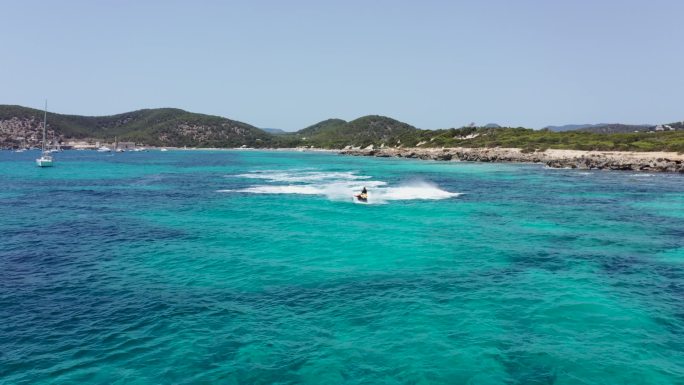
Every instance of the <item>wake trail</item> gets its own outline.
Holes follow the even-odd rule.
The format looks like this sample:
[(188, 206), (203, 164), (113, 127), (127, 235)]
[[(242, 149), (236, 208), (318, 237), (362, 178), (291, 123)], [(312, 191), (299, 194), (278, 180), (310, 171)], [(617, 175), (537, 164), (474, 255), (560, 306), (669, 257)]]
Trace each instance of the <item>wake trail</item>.
[(324, 196), (331, 200), (340, 201), (348, 201), (365, 186), (369, 191), (368, 204), (381, 204), (393, 201), (416, 200), (439, 200), (452, 198), (461, 195), (461, 193), (451, 192), (442, 189), (432, 182), (421, 180), (408, 182), (395, 186), (388, 186), (385, 181), (372, 180), (372, 176), (359, 175), (352, 171), (336, 172), (329, 172), (305, 170), (263, 170), (233, 175), (231, 177), (261, 180), (268, 184), (257, 184), (246, 188), (231, 190), (218, 190), (218, 192), (235, 193), (271, 194), (315, 195)]

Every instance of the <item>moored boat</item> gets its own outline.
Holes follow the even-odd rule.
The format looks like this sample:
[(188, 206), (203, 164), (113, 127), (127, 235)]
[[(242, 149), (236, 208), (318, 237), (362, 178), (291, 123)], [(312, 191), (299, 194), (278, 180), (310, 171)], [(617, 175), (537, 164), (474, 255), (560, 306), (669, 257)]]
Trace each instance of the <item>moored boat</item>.
[(50, 151), (46, 149), (46, 130), (47, 108), (47, 99), (45, 102), (44, 120), (43, 125), (43, 139), (42, 143), (41, 156), (35, 160), (38, 167), (52, 167), (54, 162), (53, 158), (50, 154)]

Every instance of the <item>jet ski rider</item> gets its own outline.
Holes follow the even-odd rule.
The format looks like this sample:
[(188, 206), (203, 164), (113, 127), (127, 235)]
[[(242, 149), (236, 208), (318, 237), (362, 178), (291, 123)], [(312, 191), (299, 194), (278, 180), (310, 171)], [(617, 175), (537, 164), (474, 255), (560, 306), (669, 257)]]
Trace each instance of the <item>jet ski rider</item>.
[(365, 201), (368, 199), (368, 195), (366, 187), (364, 186), (360, 194), (357, 195), (357, 198), (360, 200)]

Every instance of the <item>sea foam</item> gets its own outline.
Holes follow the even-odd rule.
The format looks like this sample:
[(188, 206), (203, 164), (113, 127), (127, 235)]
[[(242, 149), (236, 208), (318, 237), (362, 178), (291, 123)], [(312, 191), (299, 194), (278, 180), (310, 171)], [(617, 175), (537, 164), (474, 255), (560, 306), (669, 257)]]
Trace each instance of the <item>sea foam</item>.
[(259, 184), (240, 189), (230, 190), (217, 190), (223, 192), (263, 194), (281, 194), (314, 195), (324, 196), (331, 200), (349, 200), (365, 186), (369, 191), (368, 204), (380, 204), (398, 200), (436, 200), (452, 198), (460, 195), (460, 193), (449, 192), (428, 181), (414, 181), (395, 186), (387, 186), (387, 182), (375, 180), (370, 176), (360, 175), (353, 171), (333, 172), (325, 172), (308, 170), (263, 170), (234, 175), (230, 177), (263, 180), (269, 184)]

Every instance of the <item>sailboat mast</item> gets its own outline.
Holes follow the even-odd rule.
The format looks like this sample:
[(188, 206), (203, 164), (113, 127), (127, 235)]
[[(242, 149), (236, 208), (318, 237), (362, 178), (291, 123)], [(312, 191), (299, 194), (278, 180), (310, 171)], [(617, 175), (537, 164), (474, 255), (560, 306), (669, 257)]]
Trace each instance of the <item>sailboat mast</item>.
[(43, 138), (42, 149), (43, 153), (45, 151), (46, 139), (46, 129), (47, 109), (47, 100), (45, 100), (44, 120), (43, 125)]

